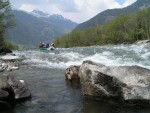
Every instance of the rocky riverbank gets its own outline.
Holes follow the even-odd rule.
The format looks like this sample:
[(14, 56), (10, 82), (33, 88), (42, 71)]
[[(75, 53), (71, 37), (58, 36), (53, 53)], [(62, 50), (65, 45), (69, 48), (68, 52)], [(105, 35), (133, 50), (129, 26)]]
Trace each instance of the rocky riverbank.
[(12, 53), (12, 50), (8, 48), (0, 48), (0, 55), (6, 55), (8, 53)]
[(110, 100), (116, 102), (132, 105), (136, 105), (149, 106), (150, 104), (150, 70), (148, 69), (137, 66), (124, 66), (114, 67), (110, 67), (100, 64), (90, 61), (84, 61), (80, 67), (78, 66), (71, 66), (67, 68), (65, 74), (67, 79), (72, 83), (77, 82), (75, 83), (81, 85), (82, 93), (84, 96), (102, 100)]
[(0, 72), (9, 71), (16, 70), (20, 68), (19, 66), (20, 62), (21, 61), (25, 59), (25, 56), (17, 56), (13, 54), (9, 54), (5, 55), (1, 55), (0, 58)]
[[(31, 95), (30, 91), (27, 87), (24, 81), (25, 80), (18, 80), (18, 78), (14, 75), (9, 75), (3, 79), (5, 77), (1, 77), (0, 80), (0, 110), (8, 109), (12, 107), (12, 105), (21, 100), (23, 100), (31, 97)], [(25, 57), (23, 56), (17, 56), (13, 54), (6, 54), (8, 55), (4, 55), (0, 56), (0, 73), (4, 73), (6, 71), (18, 70), (21, 66), (21, 61), (25, 59)]]

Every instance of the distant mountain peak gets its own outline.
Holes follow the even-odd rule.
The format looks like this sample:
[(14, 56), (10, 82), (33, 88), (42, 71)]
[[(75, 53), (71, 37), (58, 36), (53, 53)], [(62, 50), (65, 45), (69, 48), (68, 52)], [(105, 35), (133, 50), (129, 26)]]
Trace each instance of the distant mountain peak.
[(70, 21), (70, 20), (65, 18), (61, 15), (57, 14), (53, 14), (51, 15), (42, 11), (41, 11), (37, 9), (35, 10), (34, 10), (30, 13), (33, 15), (37, 17), (50, 18), (57, 19), (57, 20)]
[(56, 19), (59, 20), (68, 21), (72, 21), (66, 18), (61, 15), (57, 14), (53, 14), (49, 16), (51, 17), (50, 18)]
[(34, 9), (31, 13), (30, 11), (30, 14), (39, 18), (49, 19), (49, 21), (54, 22), (59, 22), (57, 23), (64, 22), (69, 23), (67, 22), (76, 24), (78, 23), (72, 21), (72, 20), (66, 18), (59, 14), (51, 14), (51, 15), (42, 11), (41, 11), (37, 9), (35, 11)]
[(30, 13), (37, 17), (44, 17), (48, 18), (50, 15), (49, 14), (44, 12), (37, 9), (35, 10), (34, 10)]

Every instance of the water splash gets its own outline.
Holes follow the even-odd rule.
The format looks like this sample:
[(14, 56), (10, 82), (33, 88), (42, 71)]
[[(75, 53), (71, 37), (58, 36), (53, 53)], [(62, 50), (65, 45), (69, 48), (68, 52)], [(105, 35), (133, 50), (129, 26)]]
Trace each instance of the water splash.
[(130, 66), (132, 65), (136, 65), (150, 69), (150, 47), (149, 49), (150, 44), (146, 44), (142, 45), (118, 45), (112, 46), (114, 45), (104, 46), (96, 46), (86, 47), (70, 48), (64, 49), (66, 48), (60, 48), (56, 50), (52, 51), (41, 51), (37, 50), (33, 51), (17, 51), (14, 53), (24, 55), (28, 58), (25, 62), (30, 64), (33, 66), (52, 68), (66, 68), (71, 65), (81, 65), (84, 60), (91, 60), (95, 62), (101, 63), (108, 66), (121, 66), (126, 65)]

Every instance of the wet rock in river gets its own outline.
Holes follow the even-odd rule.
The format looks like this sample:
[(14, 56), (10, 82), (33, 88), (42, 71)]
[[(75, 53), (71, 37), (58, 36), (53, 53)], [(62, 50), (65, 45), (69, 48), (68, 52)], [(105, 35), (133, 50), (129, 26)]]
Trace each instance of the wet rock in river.
[(0, 72), (1, 72), (5, 71), (8, 67), (8, 65), (6, 63), (0, 62)]
[(88, 62), (84, 61), (80, 68), (79, 74), (82, 88), (82, 90), (84, 95), (101, 98), (102, 99), (112, 99), (121, 101), (132, 104), (138, 104), (142, 105), (146, 103), (149, 103), (150, 105), (150, 70), (137, 66), (125, 66), (113, 67), (101, 66), (100, 64)]
[(150, 70), (148, 69), (137, 66), (126, 66), (110, 67), (97, 63), (90, 61), (84, 61), (82, 65), (81, 65), (79, 69), (77, 68), (76, 70), (76, 66), (70, 66), (66, 71), (66, 78), (70, 80), (74, 81), (74, 79), (72, 79), (72, 75), (78, 76), (81, 84), (81, 86), (83, 95), (94, 98), (98, 99), (113, 100), (117, 102), (121, 102), (130, 104), (141, 105), (149, 105), (150, 103)]
[(17, 70), (19, 69), (19, 65), (18, 67), (14, 62), (0, 62), (0, 72), (8, 71)]
[(135, 43), (137, 44), (143, 44), (150, 43), (150, 40), (140, 40)]
[(24, 60), (25, 58), (25, 56), (17, 56), (13, 54), (10, 54), (6, 55), (0, 56), (0, 72), (8, 71), (17, 70), (19, 69), (19, 65), (18, 65), (20, 61)]
[(13, 75), (9, 75), (8, 77), (7, 75), (7, 80), (8, 84), (12, 87), (13, 90), (15, 95), (15, 99), (17, 100), (26, 98), (30, 98), (31, 96), (30, 90), (28, 89), (24, 82), (21, 81), (17, 79), (17, 77)]
[(72, 85), (77, 86), (77, 87), (80, 86), (80, 78), (78, 72), (79, 74), (79, 70), (80, 66), (76, 66), (72, 65), (73, 66), (69, 66), (65, 71), (65, 75), (66, 79), (70, 81)]

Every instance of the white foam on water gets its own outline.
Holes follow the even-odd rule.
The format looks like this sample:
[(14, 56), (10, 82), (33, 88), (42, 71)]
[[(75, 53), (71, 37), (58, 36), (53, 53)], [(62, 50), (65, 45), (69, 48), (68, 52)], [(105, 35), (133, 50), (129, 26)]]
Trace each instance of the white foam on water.
[(149, 52), (142, 54), (141, 57), (146, 60), (150, 59), (150, 52)]
[(99, 46), (91, 47), (85, 48), (87, 47), (79, 48), (75, 48), (67, 49), (63, 48), (56, 52), (54, 51), (47, 52), (35, 51), (31, 51), (15, 52), (18, 54), (22, 54), (26, 56), (27, 56), (28, 59), (25, 61), (33, 66), (52, 68), (66, 68), (70, 66), (71, 65), (81, 65), (83, 61), (87, 60), (91, 60), (95, 62), (103, 64), (107, 66), (122, 66), (126, 65), (130, 66), (132, 65), (136, 65), (150, 69), (150, 50), (147, 48), (144, 47), (147, 45), (120, 45), (114, 46), (110, 45), (112, 46)]
[[(66, 68), (71, 65), (77, 65), (81, 63), (80, 59), (85, 56), (78, 53), (70, 52), (65, 52), (57, 54), (51, 53), (37, 53), (36, 56), (34, 52), (31, 54), (30, 52), (30, 58), (24, 61), (32, 65), (33, 66), (43, 67), (52, 68)], [(26, 55), (29, 57), (27, 53)]]

